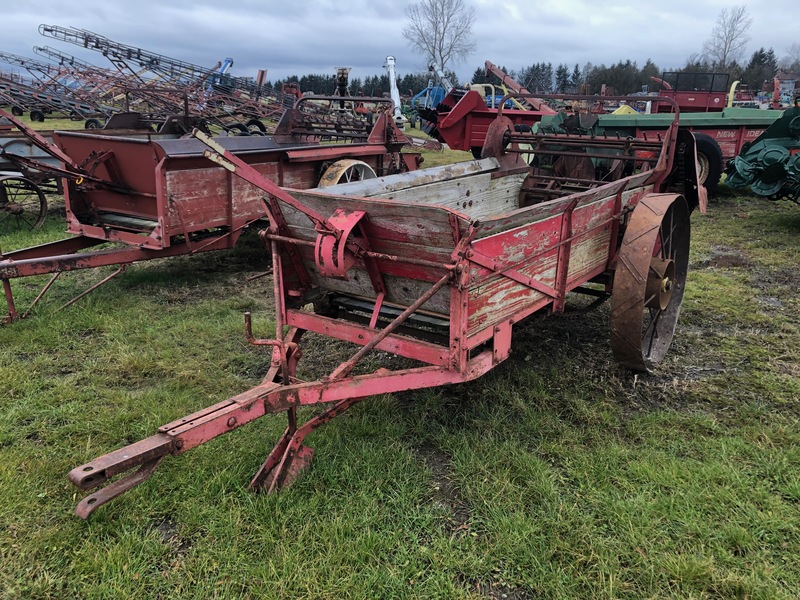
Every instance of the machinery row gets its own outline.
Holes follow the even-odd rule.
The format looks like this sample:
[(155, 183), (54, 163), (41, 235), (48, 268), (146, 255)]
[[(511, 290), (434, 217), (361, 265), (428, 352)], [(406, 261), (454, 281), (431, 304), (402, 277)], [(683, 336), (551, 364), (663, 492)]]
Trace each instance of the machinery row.
[[(18, 70), (0, 72), (0, 105), (4, 105), (16, 116), (27, 114), (32, 121), (42, 122), (48, 117), (68, 118), (83, 121), (86, 129), (100, 128), (116, 115), (132, 112), (138, 112), (143, 120), (157, 130), (171, 115), (186, 114), (208, 126), (231, 132), (266, 131), (265, 122), (277, 122), (286, 106), (291, 106), (298, 95), (298, 89), (291, 87), (276, 91), (263, 86), (266, 72), (260, 72), (258, 79), (231, 76), (228, 72), (233, 65), (233, 59), (227, 58), (210, 67), (199, 66), (115, 41), (90, 31), (42, 24), (38, 31), (44, 36), (98, 52), (111, 63), (111, 68), (99, 67), (47, 46), (33, 48), (39, 59), (0, 52), (0, 61)], [(18, 74), (22, 68), (26, 74)]]

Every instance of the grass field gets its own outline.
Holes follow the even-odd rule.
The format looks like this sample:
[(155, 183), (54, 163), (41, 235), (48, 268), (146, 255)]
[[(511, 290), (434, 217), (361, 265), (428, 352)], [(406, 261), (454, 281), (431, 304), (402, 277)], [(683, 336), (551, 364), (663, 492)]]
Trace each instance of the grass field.
[[(141, 263), (69, 308), (57, 308), (110, 271), (65, 274), (30, 318), (0, 329), (0, 597), (7, 598), (674, 598), (796, 598), (800, 593), (800, 316), (800, 207), (729, 194), (713, 203), (707, 216), (694, 214), (690, 275), (676, 339), (666, 360), (653, 374), (635, 376), (614, 364), (608, 342), (608, 306), (585, 315), (536, 320), (517, 332), (512, 358), (473, 384), (368, 399), (308, 438), (317, 451), (313, 466), (294, 486), (272, 496), (252, 495), (245, 486), (284, 428), (284, 419), (269, 416), (182, 456), (167, 459), (150, 480), (83, 522), (71, 513), (78, 495), (65, 474), (96, 456), (155, 433), (158, 426), (258, 384), (266, 369), (266, 355), (244, 341), (241, 312), (253, 310), (257, 336), (273, 334), (270, 278), (246, 279), (266, 269), (266, 255), (255, 235), (246, 236), (235, 251)], [(299, 376), (314, 378), (351, 350), (323, 338), (309, 339)], [(5, 251), (63, 237), (64, 224), (56, 209), (42, 230), (6, 235), (0, 242)], [(19, 310), (25, 310), (47, 278), (14, 281)], [(374, 362), (398, 360), (379, 353)]]

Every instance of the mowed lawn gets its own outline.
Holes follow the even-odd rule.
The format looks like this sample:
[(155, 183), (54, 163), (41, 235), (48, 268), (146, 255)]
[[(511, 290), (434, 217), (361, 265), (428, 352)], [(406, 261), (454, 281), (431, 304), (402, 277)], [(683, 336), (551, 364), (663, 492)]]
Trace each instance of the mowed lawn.
[[(268, 365), (266, 351), (246, 344), (241, 312), (252, 310), (257, 337), (274, 333), (270, 277), (247, 280), (268, 268), (267, 256), (256, 236), (247, 234), (235, 251), (141, 263), (67, 309), (58, 308), (112, 270), (74, 272), (62, 276), (29, 319), (0, 328), (0, 598), (705, 598), (790, 599), (800, 597), (800, 270), (800, 206), (729, 194), (712, 203), (708, 215), (693, 214), (691, 269), (676, 339), (666, 361), (651, 375), (634, 375), (614, 363), (608, 343), (608, 305), (586, 314), (535, 320), (516, 330), (511, 358), (481, 379), (465, 385), (370, 398), (308, 437), (316, 452), (313, 465), (294, 486), (272, 496), (251, 494), (245, 487), (286, 425), (283, 417), (266, 417), (177, 458), (167, 458), (149, 481), (82, 521), (71, 513), (81, 494), (66, 480), (67, 471), (100, 455), (155, 433), (161, 425), (258, 384)], [(352, 352), (350, 347), (310, 335), (298, 370), (301, 377), (316, 378)], [(63, 237), (64, 225), (56, 208), (41, 231), (9, 234), (0, 239), (4, 251)], [(13, 281), (20, 311), (26, 309), (48, 277)], [(393, 367), (400, 359), (376, 352), (371, 364)]]

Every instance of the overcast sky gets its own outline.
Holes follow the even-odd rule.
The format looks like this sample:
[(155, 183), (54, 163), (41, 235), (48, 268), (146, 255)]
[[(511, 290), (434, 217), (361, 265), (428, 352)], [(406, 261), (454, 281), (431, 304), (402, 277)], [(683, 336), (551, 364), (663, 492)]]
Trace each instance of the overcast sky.
[[(118, 42), (209, 68), (226, 57), (234, 58), (233, 75), (255, 77), (258, 69), (268, 69), (268, 80), (312, 73), (333, 75), (335, 66), (352, 66), (351, 76), (380, 75), (386, 55), (396, 56), (398, 75), (426, 71), (425, 58), (412, 52), (402, 34), (408, 0), (108, 0), (86, 4), (68, 0), (7, 0), (3, 6), (0, 51), (45, 60), (33, 53), (33, 46), (48, 46), (105, 68), (111, 65), (101, 54), (39, 34), (39, 24), (86, 29)], [(473, 31), (477, 48), (465, 62), (452, 66), (463, 81), (488, 59), (511, 70), (537, 62), (610, 65), (622, 59), (635, 60), (640, 66), (650, 57), (662, 70), (682, 66), (690, 55), (700, 52), (721, 10), (732, 5), (727, 0), (673, 0), (666, 2), (607, 0), (465, 0), (477, 13)], [(800, 0), (746, 1), (753, 22), (745, 60), (760, 47), (773, 48), (779, 58), (786, 56), (791, 45), (800, 42)]]

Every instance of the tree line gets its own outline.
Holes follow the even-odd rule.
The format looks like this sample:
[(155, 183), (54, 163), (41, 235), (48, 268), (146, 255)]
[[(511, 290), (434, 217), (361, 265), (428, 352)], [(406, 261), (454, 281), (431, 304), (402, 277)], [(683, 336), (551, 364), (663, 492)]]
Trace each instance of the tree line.
[[(283, 84), (298, 83), (302, 92), (310, 92), (316, 95), (333, 95), (336, 91), (336, 75), (311, 74), (300, 76), (295, 75), (265, 84), (279, 91)], [(363, 78), (355, 77), (350, 77), (348, 88), (350, 95), (379, 97), (390, 93), (390, 80), (387, 72), (379, 75), (368, 76)], [(409, 74), (398, 77), (397, 85), (401, 95), (406, 96), (415, 94), (426, 88), (430, 77), (428, 72)]]
[[(536, 93), (579, 93), (592, 95), (600, 93), (604, 86), (609, 93), (624, 95), (645, 91), (656, 91), (659, 85), (650, 78), (662, 76), (662, 69), (648, 58), (640, 67), (637, 62), (627, 59), (611, 65), (586, 63), (582, 66), (575, 64), (571, 66), (564, 63), (539, 62), (513, 69), (501, 68), (530, 91)], [(733, 59), (724, 69), (719, 69), (709, 60), (695, 56), (689, 57), (683, 67), (669, 70), (676, 72), (722, 72), (730, 75), (730, 81), (739, 80), (755, 93), (765, 87), (771, 91), (773, 78), (781, 67), (787, 72), (800, 72), (800, 55), (779, 61), (773, 48), (761, 47), (753, 53), (746, 63), (740, 64)], [(299, 83), (301, 91), (321, 95), (334, 95), (336, 88), (336, 75), (310, 74), (301, 76), (293, 76), (267, 84), (278, 90), (285, 83)], [(390, 93), (390, 81), (387, 73), (362, 78), (354, 77), (349, 80), (349, 91), (351, 95), (381, 96)], [(427, 88), (430, 77), (429, 72), (404, 74), (398, 78), (398, 86), (401, 96), (409, 97)], [(499, 86), (500, 80), (494, 75), (486, 76), (482, 65), (473, 72), (470, 83), (477, 84), (489, 83)], [(458, 82), (454, 75), (450, 74), (454, 85)]]

